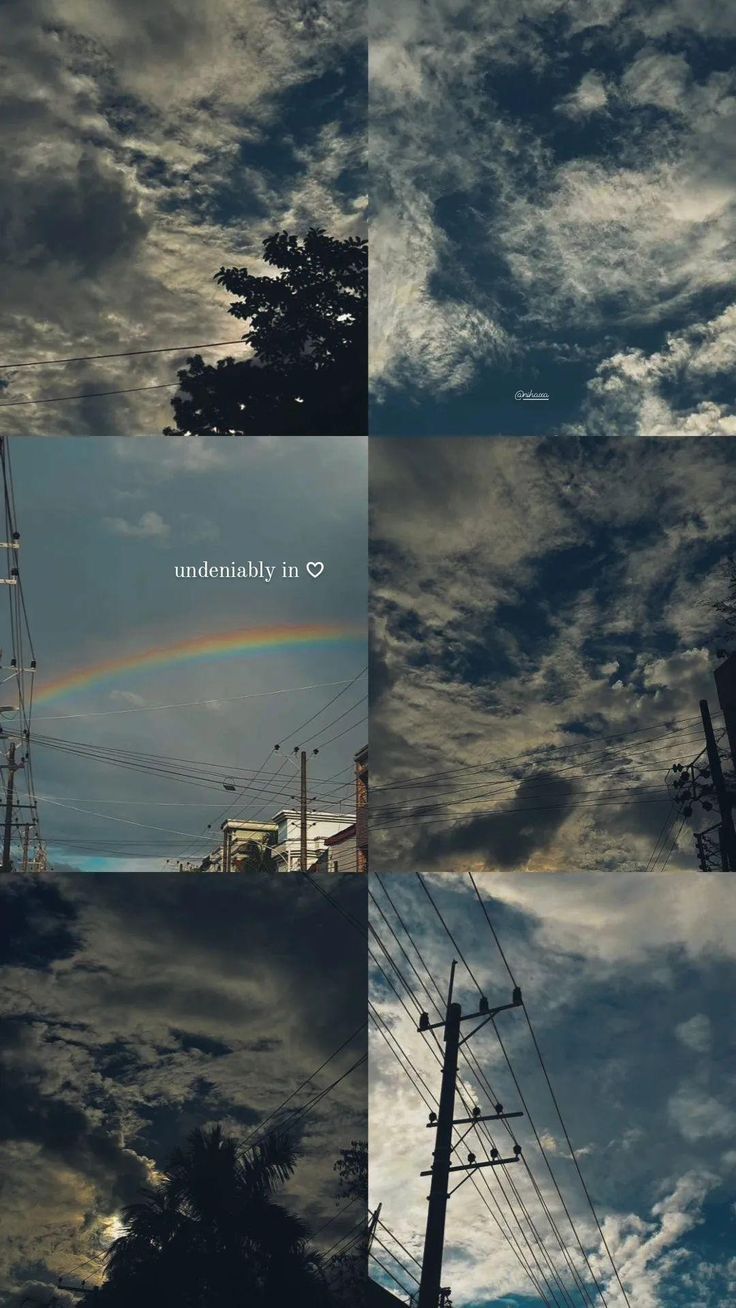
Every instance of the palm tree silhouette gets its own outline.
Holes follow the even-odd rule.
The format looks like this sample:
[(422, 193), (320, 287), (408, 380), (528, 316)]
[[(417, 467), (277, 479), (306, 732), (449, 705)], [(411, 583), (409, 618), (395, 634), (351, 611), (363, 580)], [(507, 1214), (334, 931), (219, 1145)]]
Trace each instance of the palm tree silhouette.
[(274, 1199), (274, 1191), (293, 1174), (298, 1154), (290, 1138), (275, 1132), (243, 1153), (236, 1140), (216, 1128), (193, 1131), (184, 1147), (176, 1151), (160, 1184), (124, 1210), (125, 1234), (113, 1243), (108, 1253), (106, 1283), (89, 1294), (84, 1303), (101, 1308), (151, 1308), (169, 1304), (182, 1308), (270, 1308), (283, 1304), (299, 1304), (301, 1308), (323, 1308), (328, 1298), (317, 1255), (308, 1249), (306, 1226)]
[(234, 859), (233, 870), (258, 873), (268, 873), (276, 871), (277, 865), (272, 853), (272, 847), (275, 843), (275, 836), (270, 836), (264, 841), (252, 840), (248, 842), (244, 853)]

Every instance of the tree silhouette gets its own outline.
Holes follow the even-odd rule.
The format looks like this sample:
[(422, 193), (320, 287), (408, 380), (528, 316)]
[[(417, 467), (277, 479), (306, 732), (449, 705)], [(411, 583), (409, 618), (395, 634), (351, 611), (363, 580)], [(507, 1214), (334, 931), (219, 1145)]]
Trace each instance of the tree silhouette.
[(236, 1141), (215, 1127), (208, 1131), (195, 1130), (183, 1148), (175, 1152), (160, 1184), (124, 1210), (125, 1234), (113, 1243), (107, 1255), (107, 1280), (85, 1297), (85, 1304), (99, 1308), (160, 1308), (165, 1304), (176, 1304), (178, 1308), (263, 1308), (292, 1303), (308, 1308), (324, 1308), (326, 1295), (317, 1255), (308, 1249), (305, 1224), (274, 1200), (274, 1190), (293, 1174), (297, 1158), (296, 1148), (286, 1135), (271, 1134), (243, 1154)]
[(228, 312), (249, 324), (243, 339), (253, 347), (253, 357), (240, 362), (228, 357), (211, 366), (196, 354), (178, 374), (181, 392), (172, 400), (177, 426), (164, 429), (166, 434), (244, 434), (257, 435), (362, 434), (367, 432), (367, 243), (359, 238), (337, 239), (311, 227), (302, 240), (284, 231), (263, 240), (265, 262), (281, 271), (278, 276), (256, 276), (244, 268), (221, 268), (214, 279), (236, 298)]
[[(330, 1283), (334, 1301), (338, 1308), (358, 1308), (366, 1302), (367, 1284), (368, 1242), (367, 1229), (361, 1234), (359, 1229), (356, 1241), (351, 1247), (334, 1258), (330, 1270)], [(359, 1214), (358, 1224), (366, 1212), (368, 1199), (368, 1151), (367, 1142), (353, 1140), (349, 1149), (342, 1149), (333, 1169), (339, 1174), (338, 1195), (340, 1199), (354, 1200)]]
[(340, 1150), (340, 1156), (334, 1165), (334, 1170), (339, 1174), (339, 1188), (338, 1192), (341, 1197), (357, 1199), (367, 1205), (368, 1193), (368, 1147), (366, 1141), (357, 1141), (353, 1140), (349, 1149)]
[(263, 841), (254, 839), (248, 842), (244, 854), (236, 856), (233, 862), (233, 870), (239, 872), (270, 873), (276, 870), (277, 864), (272, 853), (272, 847), (275, 843), (276, 837), (272, 835)]

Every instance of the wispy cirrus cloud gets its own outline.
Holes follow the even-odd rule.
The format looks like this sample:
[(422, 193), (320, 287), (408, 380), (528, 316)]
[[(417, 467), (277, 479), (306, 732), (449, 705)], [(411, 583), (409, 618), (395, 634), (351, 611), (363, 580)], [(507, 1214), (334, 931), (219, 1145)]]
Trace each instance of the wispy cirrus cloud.
[[(595, 371), (622, 354), (657, 355), (672, 335), (717, 331), (721, 316), (733, 308), (736, 174), (732, 152), (720, 144), (731, 139), (736, 98), (731, 52), (735, 25), (713, 7), (637, 3), (588, 5), (537, 0), (510, 9), (490, 0), (480, 6), (436, 0), (420, 9), (409, 0), (397, 9), (378, 6), (374, 22), (371, 82), (375, 116), (370, 146), (377, 233), (391, 231), (375, 253), (373, 358), (376, 430), (388, 434), (547, 434), (571, 425), (588, 435), (605, 423), (622, 435), (729, 434), (734, 415), (726, 368), (714, 366), (693, 391), (672, 378), (669, 403), (632, 403), (613, 412), (599, 403)], [(548, 392), (544, 407), (513, 403), (519, 386)], [(459, 345), (464, 366), (454, 362)]]

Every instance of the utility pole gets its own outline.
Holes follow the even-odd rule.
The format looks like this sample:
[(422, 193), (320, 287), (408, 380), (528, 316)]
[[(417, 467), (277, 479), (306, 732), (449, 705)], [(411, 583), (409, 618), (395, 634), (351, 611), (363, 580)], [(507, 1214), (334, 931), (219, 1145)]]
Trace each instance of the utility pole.
[(370, 1253), (376, 1232), (382, 1207), (382, 1203), (379, 1203), (375, 1211), (370, 1215), (370, 1219), (368, 1233), (368, 1253)]
[(725, 723), (733, 767), (736, 772), (736, 653), (727, 654), (723, 651), (718, 651), (719, 655), (725, 655), (725, 660), (714, 670), (714, 677), (720, 706)]
[(0, 871), (7, 873), (11, 872), (11, 851), (12, 829), (14, 786), (14, 776), (17, 769), (15, 762), (15, 753), (16, 747), (14, 742), (10, 742), (7, 759), (7, 770), (8, 774), (6, 790), (2, 863)]
[(29, 851), (30, 828), (29, 824), (25, 824), (23, 830), (22, 870), (24, 874), (28, 871)]
[(701, 700), (699, 704), (706, 742), (706, 749), (715, 793), (721, 817), (721, 846), (723, 870), (736, 871), (736, 831), (733, 818), (732, 799), (727, 789), (721, 763), (720, 755), (714, 733), (707, 700)]
[[(483, 1167), (503, 1166), (519, 1161), (521, 1146), (514, 1145), (513, 1157), (500, 1158), (494, 1148), (489, 1159), (478, 1162), (474, 1154), (469, 1153), (467, 1164), (452, 1164), (453, 1131), (456, 1126), (466, 1126), (457, 1146), (482, 1122), (523, 1116), (520, 1112), (504, 1113), (501, 1105), (496, 1105), (497, 1112), (484, 1116), (476, 1109), (470, 1118), (454, 1119), (459, 1048), (500, 1012), (522, 1005), (522, 996), (519, 987), (514, 989), (512, 1002), (491, 1009), (486, 998), (481, 998), (478, 1011), (463, 1015), (461, 1005), (453, 1000), (456, 962), (452, 963), (445, 1016), (442, 1021), (432, 1024), (427, 1013), (421, 1014), (418, 1030), (423, 1033), (442, 1027), (445, 1047), (438, 1114), (432, 1112), (427, 1126), (435, 1128), (435, 1143), (432, 1168), (420, 1175), (431, 1177), (425, 1240), (417, 1308), (438, 1308), (449, 1301), (450, 1289), (441, 1285), (447, 1207), (450, 1196), (476, 1171)], [(461, 1023), (476, 1018), (482, 1019), (465, 1037), (461, 1038)], [(463, 1179), (448, 1192), (451, 1173), (464, 1172)]]
[(699, 805), (708, 813), (717, 805), (721, 821), (694, 834), (699, 866), (702, 871), (736, 871), (736, 828), (734, 824), (733, 805), (736, 798), (733, 778), (726, 779), (723, 769), (721, 750), (714, 731), (707, 700), (703, 699), (699, 703), (705, 739), (705, 748), (687, 765), (673, 764), (671, 771), (675, 775), (673, 786), (673, 797), (684, 819), (691, 817), (694, 805)]
[(300, 777), (301, 781), (300, 798), (300, 870), (304, 875), (307, 871), (307, 757), (305, 749), (300, 752)]

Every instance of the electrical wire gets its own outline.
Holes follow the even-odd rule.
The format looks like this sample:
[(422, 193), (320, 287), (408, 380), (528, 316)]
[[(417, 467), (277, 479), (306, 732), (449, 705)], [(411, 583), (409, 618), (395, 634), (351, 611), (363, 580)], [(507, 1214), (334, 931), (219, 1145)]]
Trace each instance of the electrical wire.
[(173, 347), (160, 347), (76, 356), (68, 356), (43, 360), (23, 361), (12, 363), (0, 363), (0, 372), (12, 370), (112, 359), (166, 353), (185, 353), (189, 351), (221, 347), (227, 345), (245, 345), (249, 343), (241, 337), (236, 340), (232, 340)]
[[(626, 1305), (630, 1308), (630, 1302), (608, 1244), (583, 1175), (564, 1120), (558, 1100), (556, 1095), (525, 1003), (522, 1000), (522, 1007), (531, 1039), (567, 1145), (592, 1215)], [(473, 880), (475, 890), (493, 937), (514, 986), (516, 984), (508, 961), (500, 946), (497, 934), (491, 923), (490, 917)], [(507, 1054), (499, 1037), (499, 1042), (523, 1103), (523, 1098)]]
[[(521, 1157), (529, 1178), (533, 1185), (537, 1197), (541, 1203), (550, 1226), (557, 1240), (568, 1267), (584, 1296), (591, 1302), (588, 1292), (572, 1262), (569, 1252), (562, 1238), (537, 1181), (523, 1156)], [(568, 1300), (569, 1296), (564, 1286), (561, 1285), (559, 1276), (553, 1266), (545, 1245), (523, 1202), (513, 1179), (509, 1176), (510, 1186), (536, 1240), (545, 1260), (564, 1297)], [(385, 885), (379, 876), (378, 881), (397, 915), (409, 939), (436, 991), (442, 1004), (444, 1005), (444, 998), (426, 963), (421, 954), (412, 935), (401, 918)], [(497, 1102), (497, 1095), (485, 1077), (472, 1051), (462, 1046), (460, 1052), (464, 1059), (482, 1080), (490, 1097), (491, 1103)], [(553, 1174), (551, 1175), (561, 1201), (570, 1221), (573, 1233), (577, 1239), (581, 1252), (585, 1259), (594, 1282), (596, 1282), (573, 1222)], [(465, 965), (469, 970), (467, 962), (459, 949), (456, 939), (450, 933), (445, 920), (441, 917), (442, 924), (453, 945), (460, 955)], [(486, 1125), (482, 1124), (482, 1131), (487, 1135), (491, 1148), (495, 1147), (495, 1143)], [(510, 1125), (507, 1121), (505, 1125), (514, 1144), (518, 1143)], [(442, 1010), (429, 994), (430, 1001), (440, 1015)], [(513, 1214), (513, 1205), (506, 1194), (506, 1200)], [(548, 1286), (555, 1302), (557, 1302), (555, 1294), (551, 1286)], [(538, 1265), (538, 1269), (544, 1278), (543, 1269)], [(437, 906), (433, 904), (436, 912), (438, 912)], [(426, 993), (426, 986), (422, 983)], [(499, 1184), (502, 1178), (498, 1177)], [(470, 1110), (466, 1107), (466, 1112)]]
[(6, 401), (0, 402), (0, 408), (51, 404), (77, 400), (82, 400), (120, 395), (139, 392), (167, 389), (179, 389), (180, 382), (167, 383), (137, 386), (97, 392), (90, 392), (51, 397)]

